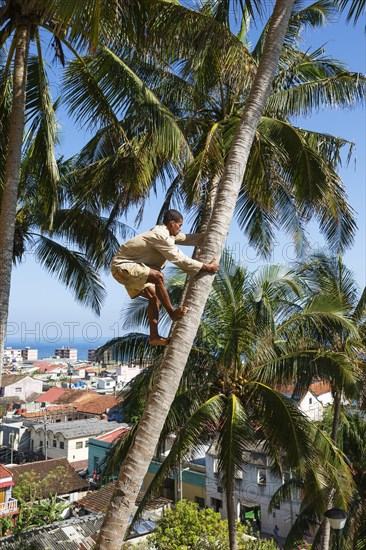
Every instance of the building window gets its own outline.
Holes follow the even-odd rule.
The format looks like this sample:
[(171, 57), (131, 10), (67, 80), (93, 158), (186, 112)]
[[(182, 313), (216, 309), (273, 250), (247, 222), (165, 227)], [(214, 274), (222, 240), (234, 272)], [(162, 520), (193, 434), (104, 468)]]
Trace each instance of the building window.
[(64, 449), (64, 442), (62, 441), (61, 440), (59, 445), (60, 449)]
[(216, 511), (214, 512), (219, 512), (222, 507), (222, 501), (220, 499), (212, 498), (211, 496), (211, 507)]
[(15, 389), (15, 393), (21, 393), (22, 392), (22, 388), (20, 387), (16, 387)]
[(81, 449), (83, 447), (83, 443), (82, 441), (78, 441), (77, 443), (76, 441), (76, 449)]
[(217, 474), (218, 472), (218, 459), (214, 459), (213, 464), (213, 473)]
[(88, 447), (88, 441), (85, 441), (85, 447)]
[(223, 491), (222, 486), (217, 486), (217, 491), (218, 493), (222, 493)]
[(205, 499), (201, 497), (195, 496), (195, 501), (198, 505), (200, 509), (203, 509), (205, 506)]
[(309, 399), (309, 404), (311, 405), (313, 401), (311, 396)]
[(260, 485), (266, 485), (266, 470), (264, 469), (258, 469), (257, 478), (257, 483)]
[(56, 449), (57, 445), (57, 441), (55, 440), (53, 440), (53, 447), (55, 447)]

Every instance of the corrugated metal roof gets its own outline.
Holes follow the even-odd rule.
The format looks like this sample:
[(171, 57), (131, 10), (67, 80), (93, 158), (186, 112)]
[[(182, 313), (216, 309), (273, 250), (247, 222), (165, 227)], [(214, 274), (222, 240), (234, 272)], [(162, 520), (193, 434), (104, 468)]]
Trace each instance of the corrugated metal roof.
[(12, 536), (4, 538), (0, 540), (0, 548), (5, 548), (8, 550), (19, 550), (22, 541), (28, 545), (32, 545), (40, 550), (79, 550), (81, 544), (88, 550), (93, 548), (96, 542), (92, 538), (98, 531), (102, 524), (103, 518), (103, 514), (94, 514), (80, 518), (74, 518), (65, 522), (55, 523), (48, 526), (38, 528), (24, 531), (17, 540)]
[[(95, 418), (86, 419), (71, 421), (56, 423), (49, 423), (46, 425), (47, 431), (54, 434), (61, 433), (65, 439), (73, 439), (77, 437), (93, 436), (108, 432), (123, 426), (115, 421), (109, 422)], [(34, 430), (44, 429), (44, 423), (37, 423), (33, 425)]]

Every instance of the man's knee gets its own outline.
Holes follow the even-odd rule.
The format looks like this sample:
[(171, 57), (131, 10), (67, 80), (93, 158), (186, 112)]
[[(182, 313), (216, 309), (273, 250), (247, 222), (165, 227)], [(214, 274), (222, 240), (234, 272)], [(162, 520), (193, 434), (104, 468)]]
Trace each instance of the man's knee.
[(147, 281), (152, 283), (156, 285), (159, 285), (164, 284), (164, 276), (160, 271), (151, 269), (148, 277)]

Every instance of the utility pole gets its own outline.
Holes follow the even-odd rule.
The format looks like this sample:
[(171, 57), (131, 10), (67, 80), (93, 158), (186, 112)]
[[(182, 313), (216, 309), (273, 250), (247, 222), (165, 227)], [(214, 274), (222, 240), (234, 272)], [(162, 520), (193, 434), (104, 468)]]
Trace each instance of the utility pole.
[(46, 411), (45, 413), (43, 422), (44, 426), (44, 453), (45, 459), (46, 461), (48, 457), (47, 440), (47, 420)]

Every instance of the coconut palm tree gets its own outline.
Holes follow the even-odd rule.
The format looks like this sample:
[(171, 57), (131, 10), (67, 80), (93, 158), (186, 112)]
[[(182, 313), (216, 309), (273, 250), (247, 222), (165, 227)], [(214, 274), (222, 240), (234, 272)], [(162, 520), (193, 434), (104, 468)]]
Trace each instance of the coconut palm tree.
[[(46, 188), (47, 204), (50, 228), (52, 224), (52, 217), (56, 208), (56, 188), (59, 176), (54, 150), (55, 138), (55, 118), (46, 77), (40, 32), (49, 33), (56, 57), (64, 64), (64, 56), (62, 45), (66, 44), (70, 51), (75, 52), (74, 46), (82, 50), (89, 46), (94, 50), (99, 40), (107, 37), (117, 20), (117, 11), (113, 7), (107, 8), (107, 3), (93, 2), (85, 6), (84, 2), (63, 3), (56, 0), (2, 0), (0, 6), (0, 47), (4, 56), (1, 72), (0, 116), (3, 134), (1, 154), (1, 183), (0, 272), (1, 283), (0, 300), (0, 362), (2, 366), (2, 355), (8, 309), (16, 213), (22, 155), (23, 137), (26, 121), (28, 134), (31, 141), (39, 128), (38, 139), (34, 140), (33, 156), (41, 178), (40, 190)], [(33, 44), (35, 50), (34, 57), (30, 55)], [(33, 76), (36, 76), (36, 86), (34, 86)]]
[[(193, 281), (188, 290), (185, 304), (189, 307), (188, 314), (178, 322), (173, 333), (172, 341), (166, 352), (149, 397), (143, 416), (134, 436), (134, 442), (122, 467), (117, 485), (102, 526), (97, 546), (105, 548), (118, 548), (121, 540), (125, 535), (130, 515), (142, 480), (148, 467), (175, 394), (192, 346), (199, 323), (212, 283), (212, 277), (199, 276)], [(220, 251), (225, 241), (245, 171), (256, 130), (270, 94), (293, 6), (291, 1), (277, 0), (265, 39), (262, 53), (254, 81), (247, 99), (246, 106), (228, 155), (218, 191), (213, 212), (202, 248), (201, 260), (216, 256), (220, 258)], [(160, 16), (164, 19), (165, 14), (163, 9)]]
[[(1, 143), (0, 160), (1, 189), (0, 274), (2, 282), (0, 293), (0, 354), (2, 354), (8, 308), (16, 215), (23, 145), (27, 148), (33, 166), (32, 173), (38, 178), (39, 192), (43, 194), (43, 205), (46, 209), (50, 231), (58, 205), (58, 186), (60, 177), (54, 151), (56, 140), (56, 120), (48, 84), (46, 66), (43, 55), (43, 40), (48, 35), (56, 59), (64, 66), (66, 59), (64, 49), (77, 58), (88, 51), (94, 55), (99, 44), (108, 44), (108, 40), (115, 42), (118, 32), (126, 38), (144, 14), (143, 3), (94, 1), (87, 3), (77, 0), (69, 4), (58, 0), (2, 0), (0, 4), (0, 45), (2, 64), (0, 74), (0, 119), (4, 138)], [(23, 134), (27, 135), (24, 143)]]
[[(352, 209), (348, 206), (342, 182), (336, 173), (342, 149), (348, 145), (346, 141), (324, 133), (310, 132), (293, 125), (292, 119), (299, 114), (309, 114), (314, 107), (348, 107), (364, 100), (365, 80), (362, 75), (348, 72), (342, 64), (326, 56), (323, 48), (310, 52), (302, 52), (299, 46), (302, 27), (318, 27), (333, 13), (329, 3), (321, 1), (306, 8), (294, 10), (271, 94), (256, 134), (236, 207), (236, 218), (251, 244), (263, 254), (269, 253), (276, 229), (281, 226), (294, 241), (298, 250), (304, 250), (306, 243), (304, 228), (310, 216), (318, 218), (320, 228), (333, 250), (342, 250), (352, 242), (355, 226)], [(196, 211), (195, 229), (202, 228), (203, 218), (208, 218), (230, 146), (239, 122), (262, 49), (267, 26), (250, 54), (241, 31), (240, 37), (244, 44), (233, 35), (228, 54), (220, 58), (221, 63), (214, 64), (209, 53), (190, 55), (184, 50), (179, 53), (187, 59), (179, 65), (179, 74), (171, 59), (172, 69), (166, 62), (153, 67), (135, 52), (121, 53), (123, 60), (164, 105), (176, 122), (191, 153), (168, 165), (173, 178), (161, 210), (178, 205)], [(120, 198), (109, 182), (121, 178), (120, 159), (121, 153), (125, 155), (125, 162), (131, 161), (127, 150), (116, 153), (105, 145), (112, 139), (110, 125), (106, 124), (96, 139), (92, 140), (80, 155), (78, 162), (87, 164), (80, 193), (84, 199), (95, 202), (95, 194), (111, 209), (113, 217), (126, 208), (126, 198)], [(126, 92), (125, 65), (119, 64), (105, 51), (99, 60), (86, 61), (88, 77), (81, 75), (80, 64), (76, 63), (69, 67), (66, 83), (73, 90), (76, 79), (89, 88), (83, 97), (74, 97), (74, 104), (87, 113), (107, 110), (103, 106), (114, 89), (113, 97)], [(130, 110), (135, 116), (136, 102), (130, 103), (122, 126), (127, 135), (144, 135), (144, 120), (129, 115)], [(215, 26), (220, 18), (211, 3), (206, 2), (203, 11), (205, 17)], [(160, 156), (148, 154), (155, 159), (155, 180), (159, 173), (166, 177), (167, 164)], [(241, 58), (235, 69), (227, 71), (229, 56)], [(148, 170), (141, 174), (136, 166), (136, 178), (145, 183)], [(148, 196), (150, 186), (146, 185), (139, 201)], [(138, 95), (141, 86), (134, 80), (132, 84)], [(130, 162), (127, 179), (135, 176)], [(185, 29), (189, 21), (189, 15), (184, 14)], [(184, 34), (181, 43), (189, 42)], [(149, 147), (155, 146), (149, 137)], [(95, 185), (89, 186), (91, 177)], [(273, 192), (267, 192), (269, 184)], [(129, 197), (128, 190), (123, 195)]]
[[(364, 353), (364, 330), (366, 315), (366, 288), (360, 293), (353, 274), (344, 264), (341, 256), (335, 257), (328, 257), (322, 253), (313, 256), (302, 269), (311, 293), (331, 296), (337, 294), (340, 298), (343, 308), (355, 326), (359, 328), (361, 337), (355, 341), (347, 332), (342, 331), (327, 335), (326, 345), (335, 351), (348, 355), (355, 364), (363, 364), (362, 358)], [(345, 394), (343, 385), (334, 385), (330, 379), (334, 399), (333, 408), (333, 420), (331, 437), (338, 444), (339, 426), (341, 416), (342, 400)], [(330, 527), (328, 523), (323, 530), (322, 539), (322, 549), (326, 550), (329, 546), (330, 534)], [(354, 394), (346, 396), (354, 399), (360, 397), (361, 387), (354, 387)], [(330, 504), (332, 499), (330, 494)]]
[[(287, 399), (275, 388), (279, 382), (296, 382), (300, 376), (295, 374), (311, 361), (313, 375), (321, 375), (320, 367), (325, 350), (309, 344), (316, 332), (322, 332), (321, 323), (331, 327), (336, 320), (347, 327), (349, 323), (340, 316), (335, 303), (330, 307), (316, 308), (311, 304), (301, 307), (301, 287), (296, 275), (277, 266), (265, 267), (253, 275), (234, 265), (232, 259), (225, 256), (202, 317), (199, 331), (177, 394), (163, 429), (159, 447), (163, 447), (164, 438), (172, 432), (178, 435), (170, 453), (149, 489), (141, 506), (145, 504), (163, 478), (198, 446), (215, 441), (222, 484), (226, 493), (231, 547), (236, 548), (235, 526), (236, 516), (233, 490), (236, 471), (242, 468), (247, 450), (263, 442), (278, 472), (286, 463), (287, 467), (304, 469), (317, 475), (317, 483), (322, 477), (330, 483), (335, 470), (321, 466), (325, 459), (310, 455), (314, 445), (304, 439), (304, 434), (318, 438), (317, 449), (322, 437), (307, 418), (300, 414), (291, 400)], [(155, 360), (155, 366), (148, 369), (136, 379), (123, 403), (123, 411), (129, 420), (138, 415), (156, 373), (156, 358), (150, 357), (145, 337), (135, 335), (105, 344), (121, 355), (122, 360), (136, 360), (140, 356), (143, 361)], [(116, 474), (126, 454), (127, 439), (114, 449), (108, 461), (107, 472)], [(325, 361), (324, 374), (332, 373), (338, 380), (347, 364), (339, 356), (335, 357), (328, 353)], [(138, 303), (137, 308), (126, 312), (126, 321), (130, 326), (142, 322), (146, 325), (143, 306)], [(182, 287), (181, 280), (173, 288), (172, 296)], [(295, 449), (287, 445), (289, 441), (294, 443)], [(274, 409), (278, 422), (273, 422)], [(305, 348), (305, 333), (308, 340)], [(329, 442), (322, 442), (328, 448)]]

